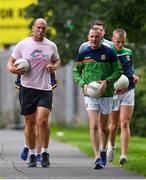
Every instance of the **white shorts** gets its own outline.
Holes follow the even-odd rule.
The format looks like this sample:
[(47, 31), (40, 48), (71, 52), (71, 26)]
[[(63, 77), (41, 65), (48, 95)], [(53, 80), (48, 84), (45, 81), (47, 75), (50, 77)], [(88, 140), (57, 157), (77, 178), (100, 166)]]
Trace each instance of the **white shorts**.
[(107, 97), (93, 98), (86, 96), (84, 96), (86, 110), (96, 110), (102, 113), (103, 114), (108, 114), (112, 112), (113, 106), (113, 97)]
[(114, 102), (113, 111), (118, 111), (119, 110), (121, 105), (130, 106), (134, 106), (135, 102), (135, 93), (134, 89), (130, 89), (132, 90), (127, 91), (124, 93), (120, 95), (114, 95)]

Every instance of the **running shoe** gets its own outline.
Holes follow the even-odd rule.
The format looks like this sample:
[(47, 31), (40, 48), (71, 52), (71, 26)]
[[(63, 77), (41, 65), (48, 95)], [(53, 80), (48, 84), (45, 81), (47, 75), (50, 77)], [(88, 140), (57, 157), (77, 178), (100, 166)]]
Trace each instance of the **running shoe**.
[(26, 161), (28, 157), (29, 149), (28, 147), (24, 147), (20, 155), (20, 159)]
[(42, 167), (46, 167), (50, 166), (49, 157), (49, 153), (45, 152), (44, 151), (41, 155), (41, 165)]
[(125, 164), (127, 161), (127, 157), (125, 155), (121, 155), (120, 157), (120, 161), (119, 161), (121, 166)]
[(100, 165), (100, 158), (98, 158), (94, 161), (95, 167), (94, 165), (94, 169), (100, 169), (98, 168)]
[(37, 154), (37, 163), (41, 163), (41, 154)]
[(31, 156), (30, 154), (28, 165), (27, 163), (28, 167), (36, 167), (37, 163), (37, 158), (33, 153)]
[(94, 169), (101, 169), (105, 167), (107, 163), (106, 151), (101, 151), (100, 154), (100, 160), (98, 161), (97, 162)]
[(115, 147), (114, 147), (110, 145), (108, 145), (107, 154), (107, 158), (108, 162), (112, 162), (114, 160), (115, 154)]
[(106, 151), (101, 151), (100, 154), (100, 159), (96, 164), (95, 168), (93, 169), (101, 169), (105, 167), (107, 163)]
[(100, 162), (101, 167), (104, 168), (106, 166), (107, 162), (107, 158), (106, 151), (101, 151), (100, 154), (101, 159)]

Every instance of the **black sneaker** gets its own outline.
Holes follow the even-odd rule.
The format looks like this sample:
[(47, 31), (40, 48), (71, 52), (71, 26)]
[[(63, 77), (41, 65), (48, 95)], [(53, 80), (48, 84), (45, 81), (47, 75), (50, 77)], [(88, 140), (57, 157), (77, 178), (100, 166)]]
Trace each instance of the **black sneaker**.
[(35, 155), (33, 153), (31, 156), (30, 154), (28, 165), (27, 163), (28, 167), (36, 167), (37, 161), (37, 159)]
[(41, 155), (41, 165), (42, 167), (46, 167), (50, 166), (49, 157), (49, 153), (45, 152), (44, 151)]
[(127, 163), (127, 157), (125, 155), (121, 155), (120, 158), (120, 166), (125, 165), (123, 164)]

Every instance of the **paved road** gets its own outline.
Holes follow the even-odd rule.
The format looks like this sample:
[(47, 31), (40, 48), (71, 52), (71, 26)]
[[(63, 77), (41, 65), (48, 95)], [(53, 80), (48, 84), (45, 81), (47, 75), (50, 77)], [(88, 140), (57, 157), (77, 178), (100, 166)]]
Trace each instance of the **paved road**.
[(89, 158), (84, 154), (80, 152), (78, 148), (75, 148), (69, 145), (61, 143), (51, 140), (50, 145), (50, 158), (51, 166), (48, 168), (43, 168), (39, 167), (35, 168), (26, 168), (26, 162), (20, 160), (19, 157), (20, 151), (23, 146), (24, 141), (23, 132), (22, 130), (0, 130), (0, 179), (144, 179), (144, 177), (126, 171), (120, 168), (109, 166), (101, 170), (93, 170), (93, 159)]

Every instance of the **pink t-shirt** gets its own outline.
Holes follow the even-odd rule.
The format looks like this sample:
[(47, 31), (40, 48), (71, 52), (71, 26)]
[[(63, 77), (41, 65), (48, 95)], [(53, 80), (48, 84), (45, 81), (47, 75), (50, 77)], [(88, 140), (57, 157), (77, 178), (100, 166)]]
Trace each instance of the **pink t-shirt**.
[(15, 47), (12, 53), (12, 57), (16, 59), (21, 58), (23, 58), (29, 60), (31, 67), (30, 65), (30, 70), (23, 75), (21, 75), (21, 82), (24, 87), (32, 88), (36, 89), (45, 90), (51, 90), (51, 84), (50, 73), (48, 73), (48, 71), (46, 67), (48, 63), (55, 62), (53, 61), (59, 60), (59, 56), (56, 44), (46, 38), (41, 42), (34, 41), (32, 37), (29, 37), (19, 42)]

